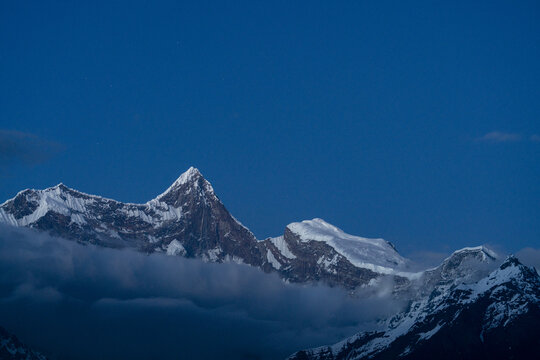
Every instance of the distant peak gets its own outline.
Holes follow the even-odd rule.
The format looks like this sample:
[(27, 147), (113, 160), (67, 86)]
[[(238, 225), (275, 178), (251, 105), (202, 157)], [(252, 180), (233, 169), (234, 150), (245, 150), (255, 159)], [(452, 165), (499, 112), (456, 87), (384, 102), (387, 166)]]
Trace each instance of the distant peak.
[(324, 229), (330, 229), (333, 231), (341, 231), (340, 229), (333, 225), (320, 218), (315, 218), (311, 220), (304, 220), (300, 222), (295, 222), (288, 225), (289, 228), (294, 228), (300, 226), (307, 226), (315, 228)]
[(172, 196), (172, 194), (178, 194), (179, 190), (187, 194), (192, 191), (189, 189), (199, 189), (196, 191), (202, 191), (202, 193), (208, 194), (212, 197), (215, 197), (214, 191), (212, 185), (205, 179), (200, 171), (196, 167), (191, 166), (188, 170), (181, 174), (172, 184), (167, 190), (157, 197), (157, 200), (163, 201), (161, 200), (167, 199), (176, 202), (176, 200), (171, 200), (177, 198), (177, 195)]
[(501, 269), (505, 269), (505, 268), (513, 266), (517, 266), (522, 265), (516, 256), (512, 254), (511, 256), (510, 254), (500, 266)]
[(180, 185), (188, 182), (194, 179), (201, 177), (203, 177), (200, 171), (196, 168), (192, 166), (188, 169), (188, 170), (181, 174), (179, 178), (175, 181), (175, 183)]
[(486, 257), (490, 258), (492, 260), (496, 260), (499, 256), (492, 250), (483, 245), (479, 246), (473, 247), (467, 247), (454, 251), (450, 257), (451, 257), (455, 255), (468, 252), (472, 252), (481, 253)]
[(198, 180), (202, 178), (204, 181), (204, 178), (201, 172), (196, 168), (192, 166), (190, 168), (179, 176), (168, 189), (169, 190), (173, 188), (181, 186), (185, 184), (196, 182)]
[(61, 182), (60, 183), (53, 187), (54, 188), (56, 188), (64, 190), (69, 189), (66, 185)]

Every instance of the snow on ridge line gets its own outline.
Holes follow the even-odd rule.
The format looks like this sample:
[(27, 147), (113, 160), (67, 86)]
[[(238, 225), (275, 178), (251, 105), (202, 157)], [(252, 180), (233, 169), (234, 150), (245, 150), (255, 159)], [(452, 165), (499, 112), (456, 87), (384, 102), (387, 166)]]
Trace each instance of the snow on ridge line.
[(199, 177), (203, 179), (204, 183), (205, 190), (213, 195), (217, 198), (211, 183), (206, 180), (200, 171), (196, 167), (191, 166), (188, 170), (181, 174), (166, 190), (155, 198), (155, 199), (159, 200), (168, 193), (178, 187), (184, 185), (194, 178)]
[(345, 233), (344, 231), (320, 218), (315, 218), (311, 220), (304, 220), (301, 222), (294, 222), (288, 225), (287, 228), (299, 236), (304, 242), (308, 242), (312, 240), (328, 242), (333, 237), (344, 238), (342, 239), (352, 240), (376, 246), (382, 248), (391, 247), (386, 240), (379, 238), (366, 238)]
[(244, 225), (236, 218), (230, 213), (229, 212), (230, 217), (239, 225), (247, 231), (254, 239), (256, 238), (255, 236), (249, 228)]
[[(42, 195), (46, 195), (54, 191), (55, 193), (59, 194), (62, 187), (68, 190), (84, 196), (90, 197), (90, 198), (103, 200), (130, 206), (154, 206), (162, 203), (158, 200), (176, 185), (185, 183), (188, 180), (197, 174), (203, 176), (198, 169), (192, 166), (185, 172), (163, 193), (145, 203), (122, 202), (114, 199), (87, 193), (71, 188), (61, 182), (54, 186), (43, 189), (38, 189), (28, 188), (20, 191), (13, 197), (3, 202), (0, 207), (5, 205), (9, 202), (13, 200), (18, 196), (28, 191), (30, 191)], [(211, 185), (206, 179), (204, 179), (208, 185), (207, 189), (212, 193), (214, 193), (213, 187)], [(178, 183), (180, 179), (184, 179), (184, 183)], [(244, 227), (244, 226), (240, 223)]]
[(480, 251), (482, 252), (484, 256), (484, 260), (486, 260), (485, 255), (486, 254), (494, 259), (498, 259), (498, 255), (492, 250), (483, 245), (479, 245), (481, 246), (471, 247), (465, 247), (461, 249), (455, 251), (447, 258), (448, 260), (451, 256), (461, 252), (470, 251)]
[[(14, 215), (0, 208), (0, 221), (16, 226), (26, 226), (35, 222), (52, 210), (57, 213), (71, 217), (72, 222), (81, 223), (83, 219), (81, 215), (86, 213), (88, 205), (100, 201), (123, 205), (117, 210), (130, 217), (138, 217), (149, 223), (156, 224), (164, 221), (182, 218), (182, 213), (180, 208), (176, 208), (160, 202), (156, 200), (152, 200), (145, 204), (125, 203), (95, 195), (87, 194), (70, 188), (61, 183), (58, 185), (41, 190), (27, 189), (19, 192), (18, 196), (29, 190), (31, 194), (25, 194), (22, 196), (36, 196), (37, 208), (30, 214), (26, 215), (19, 219), (15, 219)], [(142, 209), (151, 209), (161, 216), (161, 221), (153, 219), (145, 213)], [(15, 199), (15, 197), (6, 201), (5, 204)]]
[(392, 245), (383, 239), (370, 239), (351, 235), (319, 218), (310, 220), (305, 220), (301, 222), (292, 223), (287, 226), (290, 231), (298, 236), (302, 242), (319, 241), (324, 242), (330, 246), (337, 252), (344, 257), (353, 265), (359, 268), (364, 268), (380, 274), (395, 275), (405, 277), (412, 279), (419, 278), (423, 272), (414, 273), (400, 270), (406, 263), (405, 259), (399, 255)]

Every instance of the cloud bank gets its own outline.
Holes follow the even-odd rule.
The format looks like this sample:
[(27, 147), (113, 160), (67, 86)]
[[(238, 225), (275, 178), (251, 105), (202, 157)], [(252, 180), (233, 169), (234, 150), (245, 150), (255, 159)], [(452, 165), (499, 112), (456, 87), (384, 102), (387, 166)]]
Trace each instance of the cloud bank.
[(321, 286), (301, 286), (283, 283), (278, 277), (245, 265), (205, 263), (201, 261), (157, 254), (147, 255), (128, 250), (114, 250), (82, 245), (29, 230), (1, 226), (0, 234), (0, 324), (37, 349), (54, 359), (175, 358), (220, 359), (280, 359), (299, 349), (332, 343), (374, 325), (377, 320), (395, 312), (403, 305), (388, 298), (384, 285), (378, 292), (358, 298), (349, 297), (343, 290)]

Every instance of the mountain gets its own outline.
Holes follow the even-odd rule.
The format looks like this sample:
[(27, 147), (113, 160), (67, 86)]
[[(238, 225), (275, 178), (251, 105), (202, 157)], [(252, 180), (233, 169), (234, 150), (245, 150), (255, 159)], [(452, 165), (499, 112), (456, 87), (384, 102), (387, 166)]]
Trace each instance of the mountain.
[(257, 266), (261, 264), (261, 255), (257, 241), (251, 232), (232, 217), (215, 194), (211, 185), (198, 170), (192, 167), (184, 173), (163, 193), (145, 204), (124, 203), (98, 196), (90, 195), (71, 189), (62, 184), (43, 190), (24, 190), (0, 206), (0, 221), (16, 226), (25, 226), (45, 231), (55, 235), (85, 243), (90, 243), (110, 247), (131, 247), (146, 252), (165, 252), (169, 254), (203, 258), (215, 262), (230, 260)]
[[(276, 273), (287, 282), (310, 283), (320, 282), (349, 289), (352, 293), (359, 288), (370, 289), (386, 278), (394, 283), (392, 296), (410, 304), (403, 311), (387, 320), (376, 330), (358, 334), (335, 345), (297, 352), (290, 359), (431, 359), (435, 353), (441, 359), (464, 359), (489, 358), (495, 359), (530, 358), (540, 326), (540, 280), (536, 271), (523, 265), (513, 256), (501, 264), (497, 254), (484, 246), (462, 248), (454, 252), (437, 267), (417, 272), (411, 270), (411, 263), (399, 254), (394, 245), (383, 239), (372, 239), (351, 235), (319, 218), (290, 223), (280, 236), (258, 241), (253, 233), (231, 215), (215, 193), (212, 186), (197, 169), (191, 167), (161, 194), (144, 204), (125, 203), (77, 191), (62, 184), (43, 190), (27, 189), (0, 205), (0, 223), (31, 228), (85, 244), (117, 248), (132, 248), (145, 253), (162, 253), (213, 262), (234, 262), (259, 267), (264, 271)], [(0, 339), (5, 349), (25, 349), (13, 338), (5, 341)]]
[(454, 284), (458, 285), (463, 283), (468, 284), (478, 281), (486, 276), (498, 266), (498, 256), (496, 253), (484, 246), (468, 247), (456, 251), (448, 257), (437, 267), (423, 271), (416, 281), (409, 283), (407, 287), (396, 288), (402, 297), (408, 292), (407, 298), (419, 298), (429, 295), (437, 286)]
[(20, 342), (18, 338), (4, 329), (5, 328), (0, 327), (0, 359), (5, 360), (46, 360), (46, 357), (28, 347), (24, 343)]
[(350, 235), (321, 219), (316, 219), (288, 224), (283, 236), (267, 239), (263, 242), (267, 252), (267, 267), (272, 267), (284, 277), (295, 282), (322, 281), (331, 284), (338, 284), (353, 289), (359, 286), (369, 284), (382, 276), (392, 276), (398, 283), (408, 283), (410, 279), (416, 278), (420, 274), (403, 271), (407, 264), (407, 260), (400, 256), (392, 244), (382, 239), (371, 239)]
[(540, 278), (535, 269), (524, 266), (515, 257), (510, 256), (497, 269), (478, 281), (468, 284), (451, 282), (447, 283), (443, 282), (436, 286), (430, 295), (412, 302), (405, 311), (387, 320), (381, 330), (360, 333), (337, 344), (298, 352), (291, 356), (290, 360), (385, 359), (433, 359), (434, 355), (439, 359), (527, 359), (538, 358), (538, 335), (540, 331)]
[(176, 180), (165, 192), (144, 204), (125, 203), (77, 191), (62, 184), (43, 190), (28, 189), (20, 192), (13, 198), (0, 205), (0, 221), (14, 226), (25, 226), (79, 242), (119, 248), (128, 247), (147, 253), (159, 252), (216, 262), (232, 261), (259, 267), (268, 272), (276, 272), (289, 282), (313, 282), (322, 281), (332, 285), (339, 285), (351, 289), (372, 283), (381, 277), (390, 276), (395, 278), (398, 283), (406, 284), (419, 275), (405, 271), (407, 261), (399, 255), (392, 244), (382, 239), (369, 239), (350, 235), (321, 219), (316, 219), (290, 224), (286, 227), (282, 236), (258, 241), (253, 234), (230, 214), (215, 193), (213, 187), (196, 168), (191, 167)]

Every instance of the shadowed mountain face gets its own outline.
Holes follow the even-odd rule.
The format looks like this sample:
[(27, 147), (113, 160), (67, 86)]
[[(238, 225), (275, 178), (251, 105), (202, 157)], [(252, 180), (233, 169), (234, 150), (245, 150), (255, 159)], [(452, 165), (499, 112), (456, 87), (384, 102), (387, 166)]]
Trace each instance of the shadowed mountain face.
[(0, 326), (0, 359), (5, 360), (46, 360), (46, 357), (23, 344), (16, 336), (10, 333), (6, 330)]
[(196, 168), (190, 168), (184, 173), (162, 194), (144, 204), (124, 203), (98, 196), (90, 195), (71, 189), (62, 184), (43, 190), (24, 190), (0, 206), (0, 221), (11, 225), (29, 227), (80, 242), (115, 248), (130, 247), (146, 253), (159, 252), (216, 262), (232, 261), (259, 267), (268, 272), (276, 272), (285, 279), (292, 282), (323, 282), (352, 289), (388, 275), (404, 285), (415, 275), (402, 270), (406, 265), (406, 260), (402, 258), (391, 244), (381, 239), (368, 239), (350, 235), (320, 219), (316, 219), (288, 225), (281, 237), (258, 241), (253, 234), (230, 214), (216, 195), (212, 186)]
[(540, 278), (535, 269), (524, 266), (515, 257), (509, 257), (501, 266), (484, 278), (471, 284), (438, 284), (430, 295), (411, 303), (407, 310), (388, 320), (380, 331), (360, 333), (333, 346), (301, 351), (293, 355), (290, 359), (331, 360), (346, 359), (433, 359), (434, 353), (438, 359), (528, 359), (537, 357), (538, 334), (540, 330)]

